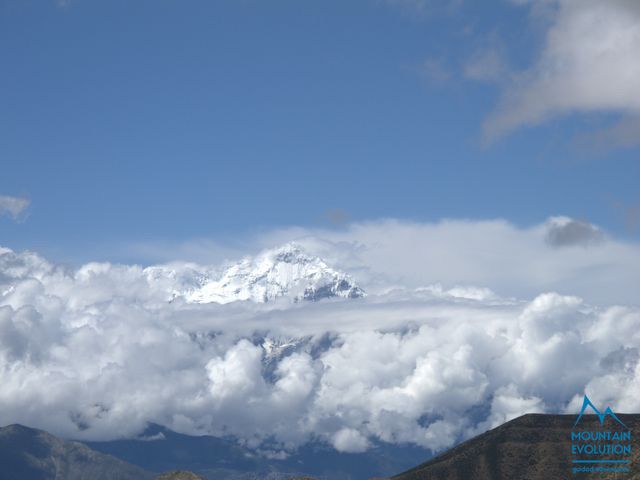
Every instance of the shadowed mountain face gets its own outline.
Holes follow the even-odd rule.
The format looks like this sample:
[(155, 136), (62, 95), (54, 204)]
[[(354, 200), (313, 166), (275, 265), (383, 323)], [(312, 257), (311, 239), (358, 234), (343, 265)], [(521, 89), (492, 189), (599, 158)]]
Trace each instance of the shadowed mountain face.
[(0, 428), (0, 480), (144, 480), (153, 478), (150, 474), (141, 469), (111, 456), (96, 452), (80, 443), (61, 440), (45, 432), (17, 425)]
[(174, 471), (159, 475), (154, 480), (202, 480), (202, 478), (196, 475), (191, 472), (185, 471)]
[(308, 444), (286, 458), (278, 458), (275, 451), (272, 455), (260, 454), (242, 447), (232, 440), (207, 436), (191, 436), (180, 434), (156, 425), (151, 425), (140, 440), (123, 440), (87, 443), (91, 448), (112, 455), (149, 471), (158, 472), (180, 469), (189, 470), (208, 480), (287, 480), (294, 476), (308, 475), (325, 480), (358, 480), (391, 475), (415, 465), (429, 456), (429, 452), (421, 448), (409, 445), (380, 444), (363, 453), (340, 453), (330, 446), (319, 443)]
[[(574, 478), (578, 479), (635, 480), (640, 479), (640, 415), (617, 415), (631, 431), (631, 442), (621, 442), (631, 444), (631, 454), (626, 456), (606, 456), (572, 455), (571, 431), (624, 431), (612, 418), (607, 418), (602, 427), (596, 415), (585, 415), (574, 430), (575, 415), (556, 415), (530, 414), (518, 418), (467, 441), (439, 456), (393, 478), (397, 480), (541, 480)], [(573, 473), (572, 468), (578, 465), (571, 462), (576, 459), (615, 459), (628, 458), (630, 472)], [(620, 464), (599, 464), (618, 466)]]

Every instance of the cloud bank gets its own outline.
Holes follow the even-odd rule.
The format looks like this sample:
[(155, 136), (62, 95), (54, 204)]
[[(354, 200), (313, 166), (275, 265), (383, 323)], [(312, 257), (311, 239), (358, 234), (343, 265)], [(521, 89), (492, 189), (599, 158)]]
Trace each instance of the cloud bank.
[(558, 216), (538, 225), (520, 228), (502, 220), (475, 221), (461, 220), (445, 220), (434, 223), (405, 222), (391, 219), (353, 224), (342, 230), (307, 229), (293, 228), (266, 233), (257, 241), (259, 249), (293, 239), (329, 262), (350, 273), (364, 285), (367, 291), (379, 293), (387, 291), (394, 286), (416, 288), (427, 285), (442, 284), (446, 290), (459, 285), (472, 285), (486, 287), (504, 296), (519, 298), (531, 298), (544, 291), (551, 291), (583, 297), (596, 304), (638, 304), (636, 284), (640, 284), (640, 245), (611, 238), (598, 227), (584, 220)]
[[(631, 259), (638, 246), (620, 244), (605, 236), (599, 243), (571, 241), (557, 248), (545, 240), (555, 220), (523, 231), (503, 222), (451, 222), (417, 225), (390, 221), (353, 226), (324, 238), (300, 230), (311, 249), (330, 251), (336, 264), (359, 267), (350, 272), (371, 294), (365, 298), (293, 303), (286, 299), (268, 303), (191, 304), (169, 295), (180, 272), (193, 266), (179, 262), (170, 266), (177, 276), (160, 278), (141, 266), (91, 263), (75, 268), (56, 265), (31, 252), (0, 251), (0, 424), (19, 422), (69, 437), (94, 440), (139, 436), (149, 421), (189, 434), (233, 435), (255, 449), (266, 439), (289, 451), (312, 439), (327, 442), (340, 451), (359, 452), (378, 442), (411, 442), (436, 451), (528, 411), (571, 412), (585, 390), (598, 403), (614, 405), (619, 412), (640, 410), (640, 307), (593, 304), (588, 298), (542, 290), (529, 297), (510, 298), (481, 284), (475, 287), (425, 284), (427, 265), (440, 276), (451, 269), (457, 276), (483, 270), (485, 279), (498, 278), (503, 268), (509, 282), (516, 269), (565, 255), (564, 273), (586, 265), (584, 257), (626, 265), (628, 279), (638, 271)], [(461, 267), (471, 256), (468, 238), (474, 238), (476, 253), (487, 251), (474, 267)], [(564, 270), (551, 268), (551, 260), (540, 269), (547, 280)], [(600, 289), (617, 288), (615, 276), (595, 285)], [(539, 256), (507, 266), (529, 250)], [(278, 240), (284, 232), (272, 232), (260, 241)], [(569, 287), (585, 285), (570, 277)], [(492, 232), (496, 245), (488, 243), (487, 231)], [(500, 249), (507, 258), (501, 259), (491, 249)], [(394, 281), (411, 280), (401, 289)]]

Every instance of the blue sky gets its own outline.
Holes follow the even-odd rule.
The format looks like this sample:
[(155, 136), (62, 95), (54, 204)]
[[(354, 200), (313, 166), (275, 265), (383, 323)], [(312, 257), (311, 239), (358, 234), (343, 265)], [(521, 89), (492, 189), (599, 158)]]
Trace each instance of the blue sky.
[[(589, 78), (599, 82), (598, 70), (546, 70), (550, 58), (575, 54), (555, 47), (556, 33), (581, 15), (570, 2), (443, 2), (412, 0), (324, 1), (119, 1), (71, 0), (66, 2), (1, 0), (0, 11), (0, 196), (29, 199), (30, 206), (19, 214), (0, 215), (0, 244), (16, 249), (31, 248), (69, 260), (116, 259), (123, 251), (112, 246), (138, 242), (177, 242), (195, 238), (231, 239), (259, 230), (286, 226), (331, 227), (331, 210), (352, 221), (391, 218), (430, 222), (445, 218), (488, 219), (501, 217), (524, 227), (559, 214), (591, 221), (621, 237), (636, 238), (637, 234), (625, 221), (638, 199), (637, 106), (624, 98), (624, 86), (596, 84), (595, 94), (557, 99), (552, 94)], [(622, 44), (615, 68), (628, 69)], [(545, 90), (537, 79), (550, 77), (558, 82)], [(557, 43), (578, 44), (580, 39), (562, 38)]]

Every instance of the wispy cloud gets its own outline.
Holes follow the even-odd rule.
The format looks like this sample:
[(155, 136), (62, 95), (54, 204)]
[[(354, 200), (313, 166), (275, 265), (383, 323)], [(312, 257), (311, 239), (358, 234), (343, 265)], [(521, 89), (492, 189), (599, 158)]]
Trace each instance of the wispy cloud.
[(383, 3), (400, 10), (411, 16), (424, 17), (429, 17), (441, 14), (450, 14), (457, 11), (463, 3), (463, 0), (379, 0)]
[(465, 77), (472, 80), (502, 84), (508, 83), (512, 74), (507, 60), (504, 46), (495, 38), (490, 44), (477, 50), (467, 59), (463, 65), (463, 73)]
[(596, 153), (601, 153), (618, 148), (631, 148), (640, 145), (640, 113), (636, 115), (624, 117), (613, 125), (580, 134), (575, 139), (574, 144), (578, 147), (581, 152)]
[(24, 198), (2, 195), (0, 195), (0, 216), (8, 216), (15, 220), (21, 217), (21, 215), (25, 213), (30, 204), (30, 200)]
[(428, 58), (418, 66), (417, 70), (419, 75), (430, 83), (438, 85), (444, 84), (453, 77), (450, 69), (442, 59), (432, 58)]

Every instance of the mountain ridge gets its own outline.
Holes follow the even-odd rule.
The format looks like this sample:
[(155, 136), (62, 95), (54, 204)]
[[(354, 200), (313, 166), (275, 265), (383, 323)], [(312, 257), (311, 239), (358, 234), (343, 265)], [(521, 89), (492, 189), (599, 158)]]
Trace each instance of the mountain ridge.
[[(288, 297), (294, 302), (306, 300), (316, 301), (328, 298), (359, 298), (367, 295), (349, 275), (330, 267), (322, 258), (308, 254), (300, 245), (290, 242), (279, 247), (262, 251), (254, 257), (248, 256), (223, 268), (218, 272), (207, 270), (200, 272), (196, 270), (192, 271), (193, 278), (188, 281), (187, 288), (173, 290), (173, 298), (182, 298), (188, 303), (218, 303), (222, 304), (238, 301), (252, 301), (258, 303), (266, 303), (281, 297)], [(162, 272), (163, 267), (150, 267), (147, 272)]]
[(86, 443), (92, 449), (115, 456), (149, 471), (166, 471), (174, 469), (185, 469), (212, 480), (287, 480), (293, 477), (310, 476), (318, 480), (358, 480), (390, 475), (414, 465), (429, 455), (428, 451), (412, 445), (379, 444), (362, 453), (340, 453), (327, 443), (313, 442), (307, 443), (283, 458), (264, 456), (265, 451), (256, 451), (242, 445), (230, 438), (205, 435), (195, 436), (180, 434), (160, 425), (150, 424), (142, 438), (163, 438), (156, 441), (144, 441), (134, 439)]
[(87, 480), (152, 480), (152, 474), (113, 456), (97, 452), (79, 442), (63, 440), (44, 431), (30, 428), (17, 424), (0, 427), (0, 480)]

